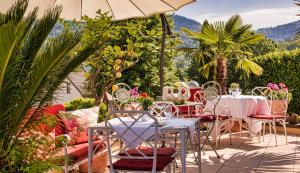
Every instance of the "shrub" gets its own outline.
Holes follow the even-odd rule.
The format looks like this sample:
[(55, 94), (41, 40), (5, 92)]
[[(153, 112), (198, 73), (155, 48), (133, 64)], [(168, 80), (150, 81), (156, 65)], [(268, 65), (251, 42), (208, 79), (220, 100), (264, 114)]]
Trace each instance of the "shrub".
[(108, 112), (108, 108), (106, 104), (102, 102), (99, 104), (99, 106), (98, 119), (98, 123), (100, 123), (104, 121), (105, 121), (106, 117), (109, 116)]
[(65, 107), (67, 111), (71, 111), (79, 109), (83, 109), (90, 108), (96, 105), (95, 99), (91, 98), (78, 98), (76, 99), (75, 99), (71, 101), (64, 104)]
[(290, 93), (291, 92), (293, 97), (289, 105), (289, 112), (300, 113), (300, 75), (299, 71), (300, 65), (300, 49), (296, 49), (292, 51), (279, 51), (261, 56), (255, 58), (254, 61), (264, 69), (263, 75), (259, 77), (252, 76), (248, 78), (243, 81), (240, 80), (240, 77), (241, 73), (235, 71), (233, 67), (231, 67), (230, 72), (230, 81), (233, 82), (240, 81), (241, 87), (246, 91), (251, 91), (254, 87), (259, 86), (266, 86), (269, 82), (276, 83), (285, 83), (288, 88)]

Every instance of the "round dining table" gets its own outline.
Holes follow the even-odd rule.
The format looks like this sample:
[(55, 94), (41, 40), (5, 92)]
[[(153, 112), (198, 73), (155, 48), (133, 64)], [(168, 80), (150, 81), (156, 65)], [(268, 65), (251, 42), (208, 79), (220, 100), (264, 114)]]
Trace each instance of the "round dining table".
[[(248, 125), (249, 128), (250, 126), (251, 121), (249, 117), (249, 116), (257, 114), (270, 114), (270, 110), (267, 99), (266, 98), (262, 96), (244, 95), (235, 96), (229, 95), (222, 95), (216, 107), (216, 114), (222, 115), (223, 114), (229, 109), (231, 117), (234, 119), (244, 120)], [(252, 132), (254, 133), (258, 133), (262, 128), (262, 123), (253, 120), (252, 123)], [(210, 104), (208, 101), (205, 107), (208, 109), (213, 109), (214, 105)]]

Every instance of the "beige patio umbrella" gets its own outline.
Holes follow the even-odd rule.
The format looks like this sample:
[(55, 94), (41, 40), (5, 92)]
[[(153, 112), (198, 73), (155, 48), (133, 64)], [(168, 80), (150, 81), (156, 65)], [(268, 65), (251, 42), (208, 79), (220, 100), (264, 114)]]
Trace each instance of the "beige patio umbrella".
[[(45, 12), (45, 10), (55, 5), (63, 5), (63, 11), (60, 17), (67, 19), (81, 19), (82, 16), (86, 15), (92, 18), (96, 16), (96, 13), (99, 9), (103, 12), (108, 12), (108, 14), (112, 16), (114, 20), (121, 20), (125, 19), (143, 17), (147, 17), (154, 14), (160, 14), (162, 25), (163, 36), (162, 37), (160, 57), (160, 80), (161, 94), (162, 94), (164, 83), (163, 66), (164, 68), (164, 54), (166, 34), (171, 35), (171, 32), (164, 13), (170, 12), (174, 12), (185, 5), (197, 1), (195, 0), (29, 0), (29, 6), (28, 11), (31, 11), (34, 7), (39, 6), (39, 17)], [(1, 0), (0, 12), (5, 12), (11, 5), (18, 0)]]

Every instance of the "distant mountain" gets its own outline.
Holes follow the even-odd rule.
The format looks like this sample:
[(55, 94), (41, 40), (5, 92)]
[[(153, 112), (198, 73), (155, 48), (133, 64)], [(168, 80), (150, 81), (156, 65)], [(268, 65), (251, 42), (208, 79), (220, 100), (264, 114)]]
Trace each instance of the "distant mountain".
[(194, 31), (199, 31), (200, 27), (201, 29), (201, 24), (198, 22), (194, 20), (181, 16), (177, 15), (173, 15), (174, 24), (174, 28), (175, 32), (178, 32), (183, 41), (183, 46), (194, 46), (196, 43), (194, 41), (187, 37), (187, 35), (181, 31), (181, 28), (187, 28)]
[(298, 21), (289, 23), (281, 25), (275, 26), (277, 27), (261, 28), (256, 31), (259, 33), (260, 33), (264, 34), (266, 37), (271, 39), (275, 41), (283, 41), (289, 39), (293, 39), (298, 28), (299, 30), (300, 26), (300, 20)]
[(175, 31), (180, 31), (181, 28), (184, 27), (194, 31), (200, 30), (199, 29), (201, 26), (202, 25), (198, 22), (194, 20), (181, 16), (177, 15), (173, 15), (174, 25), (174, 26)]

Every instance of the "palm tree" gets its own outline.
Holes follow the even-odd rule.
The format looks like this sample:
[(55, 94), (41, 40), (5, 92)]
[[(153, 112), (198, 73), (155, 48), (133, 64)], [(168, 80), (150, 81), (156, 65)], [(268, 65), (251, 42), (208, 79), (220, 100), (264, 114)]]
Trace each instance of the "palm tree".
[(226, 22), (219, 21), (211, 24), (206, 21), (205, 20), (202, 27), (199, 32), (195, 32), (190, 30), (186, 28), (181, 29), (192, 39), (199, 43), (198, 47), (190, 48), (182, 48), (183, 51), (187, 53), (188, 57), (190, 57), (201, 64), (200, 72), (204, 77), (208, 78), (212, 67), (215, 75), (215, 80), (220, 84), (222, 89), (222, 93), (226, 93), (227, 69), (229, 59), (230, 60), (237, 60), (236, 69), (242, 69), (248, 76), (252, 73), (256, 75), (261, 75), (263, 71), (261, 67), (249, 59), (248, 59), (252, 54), (248, 49), (248, 45), (254, 44), (263, 39), (263, 35), (255, 34), (251, 31), (251, 25), (243, 25), (241, 17), (238, 15), (233, 16)]
[[(53, 7), (46, 12), (42, 18), (37, 19), (37, 13), (38, 9), (36, 8), (28, 14), (24, 15), (28, 5), (28, 0), (19, 0), (4, 14), (0, 13), (0, 121), (0, 171), (15, 172), (15, 171), (8, 162), (14, 162), (12, 156), (17, 153), (15, 150), (18, 143), (19, 137), (25, 129), (29, 127), (32, 122), (32, 117), (27, 114), (28, 110), (32, 107), (41, 107), (51, 99), (54, 92), (57, 88), (67, 76), (71, 72), (95, 51), (96, 47), (91, 44), (79, 50), (73, 55), (69, 54), (80, 41), (81, 36), (79, 32), (65, 29), (62, 33), (55, 37), (49, 37), (49, 34), (58, 20), (61, 12), (62, 8), (58, 6)], [(17, 157), (23, 157), (20, 153)], [(13, 167), (18, 164), (14, 163)]]

